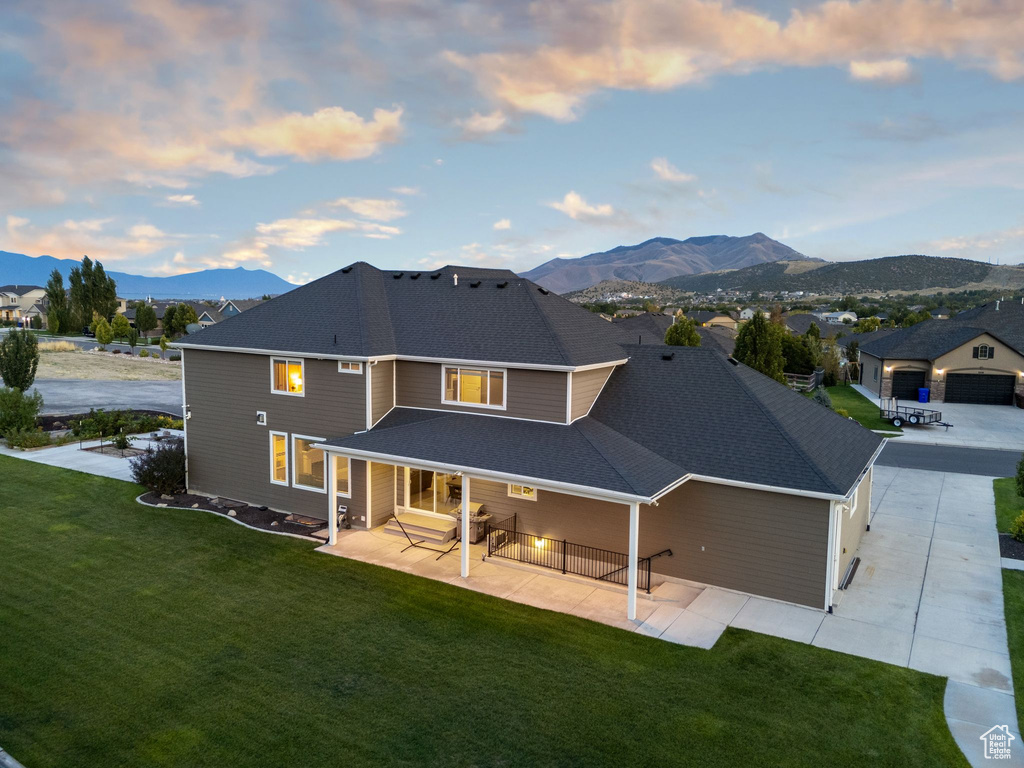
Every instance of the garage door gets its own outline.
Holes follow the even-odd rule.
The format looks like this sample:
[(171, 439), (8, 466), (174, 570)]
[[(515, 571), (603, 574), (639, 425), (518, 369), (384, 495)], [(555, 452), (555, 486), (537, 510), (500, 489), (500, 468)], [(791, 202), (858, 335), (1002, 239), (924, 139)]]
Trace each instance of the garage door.
[(892, 396), (899, 399), (907, 399), (916, 401), (918, 398), (918, 388), (926, 386), (925, 382), (926, 372), (915, 370), (898, 370), (893, 372), (893, 377)]
[(971, 374), (948, 374), (946, 384), (945, 401), (952, 403), (963, 403), (1005, 405), (1013, 405), (1015, 377), (1011, 375)]

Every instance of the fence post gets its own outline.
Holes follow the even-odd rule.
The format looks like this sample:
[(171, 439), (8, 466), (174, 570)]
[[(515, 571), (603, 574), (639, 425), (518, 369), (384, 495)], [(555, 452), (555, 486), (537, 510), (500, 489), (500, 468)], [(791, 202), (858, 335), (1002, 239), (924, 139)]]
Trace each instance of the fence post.
[(567, 541), (563, 538), (562, 559), (562, 573), (565, 574), (567, 573), (567, 567), (566, 569), (567, 561)]

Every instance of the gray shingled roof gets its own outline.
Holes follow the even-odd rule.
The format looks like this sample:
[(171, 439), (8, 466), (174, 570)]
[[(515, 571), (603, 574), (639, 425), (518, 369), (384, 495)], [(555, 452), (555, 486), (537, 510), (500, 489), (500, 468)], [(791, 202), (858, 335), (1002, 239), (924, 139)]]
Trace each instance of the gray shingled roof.
[(483, 415), (395, 409), (372, 430), (327, 441), (328, 445), (429, 463), (464, 467), (581, 486), (648, 499), (689, 474), (839, 496), (847, 495), (882, 442), (877, 435), (710, 349), (649, 345), (627, 348), (631, 361), (615, 370), (589, 417), (564, 425), (495, 418)]
[(619, 337), (606, 321), (508, 271), (449, 266), (436, 271), (381, 271), (361, 261), (187, 337), (180, 344), (186, 347), (250, 348), (313, 355), (364, 357), (390, 355), (572, 367), (623, 359), (617, 343)]

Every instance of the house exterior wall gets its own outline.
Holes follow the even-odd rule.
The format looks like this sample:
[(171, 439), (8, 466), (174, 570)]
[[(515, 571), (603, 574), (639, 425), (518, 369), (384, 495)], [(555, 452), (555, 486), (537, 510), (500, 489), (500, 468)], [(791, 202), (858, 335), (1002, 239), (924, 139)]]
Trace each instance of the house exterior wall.
[(702, 325), (709, 327), (720, 326), (733, 330), (736, 330), (738, 326), (738, 322), (733, 318), (725, 316), (719, 316), (711, 319)]
[(396, 364), (396, 405), (407, 407), (422, 408), (511, 417), (534, 420), (565, 423), (567, 410), (567, 372), (507, 368), (507, 401), (505, 410), (478, 408), (468, 405), (450, 405), (442, 402), (442, 381), (441, 364), (398, 360)]
[[(944, 399), (946, 376), (951, 373), (971, 373), (980, 374), (1011, 375), (1015, 376), (1015, 392), (1020, 396), (1024, 396), (1024, 378), (1019, 373), (1024, 370), (1024, 357), (1017, 352), (989, 334), (982, 335), (966, 343), (935, 360), (931, 373), (933, 401), (939, 402)], [(995, 349), (995, 357), (990, 360), (973, 359), (973, 348), (985, 343)], [(937, 374), (937, 370), (943, 370), (943, 375)]]
[[(336, 360), (304, 359), (304, 398), (272, 393), (270, 356), (188, 349), (183, 354), (184, 389), (191, 416), (187, 423), (188, 477), (190, 491), (232, 498), (281, 510), (326, 519), (328, 502), (326, 494), (270, 483), (270, 430), (289, 433), (289, 484), (292, 476), (291, 434), (327, 438), (345, 435), (365, 428), (365, 376), (338, 372)], [(364, 513), (365, 493), (365, 463), (352, 461), (352, 499), (345, 501), (354, 517)], [(257, 425), (256, 410), (267, 412), (267, 426)]]
[(371, 386), (371, 401), (372, 423), (375, 424), (387, 414), (394, 406), (395, 378), (395, 361), (388, 360), (379, 362), (370, 369)]
[(843, 511), (840, 526), (838, 572), (838, 579), (842, 578), (855, 554), (869, 521), (870, 496), (871, 494), (873, 467), (862, 481), (857, 492), (856, 504), (851, 511)]
[[(860, 352), (861, 379), (860, 384), (876, 394), (880, 394), (880, 389), (884, 374), (884, 366), (881, 359), (866, 353)], [(877, 371), (877, 379), (874, 377)]]
[(614, 365), (606, 367), (571, 373), (572, 386), (571, 401), (571, 419), (576, 419), (586, 415), (590, 410), (614, 369)]
[(394, 513), (397, 476), (395, 466), (376, 462), (370, 462), (370, 478), (371, 488), (370, 499), (371, 517), (370, 526), (375, 527), (384, 524)]
[[(667, 576), (699, 582), (824, 609), (827, 572), (829, 517), (829, 501), (691, 481), (661, 499), (658, 506), (642, 506), (639, 519), (639, 556), (644, 557), (670, 547), (674, 556), (654, 559), (651, 570)], [(628, 551), (628, 506), (540, 490), (536, 502), (508, 497), (506, 485), (475, 479), (471, 483), (471, 500), (483, 503), (486, 511), (501, 518), (515, 511), (519, 530), (620, 552)]]

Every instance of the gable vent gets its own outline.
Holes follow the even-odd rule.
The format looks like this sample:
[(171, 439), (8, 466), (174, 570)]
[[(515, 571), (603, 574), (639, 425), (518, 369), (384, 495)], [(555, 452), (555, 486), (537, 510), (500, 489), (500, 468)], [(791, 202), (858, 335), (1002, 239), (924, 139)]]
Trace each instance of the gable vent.
[(393, 274), (394, 279), (401, 279), (404, 274), (404, 272), (400, 272)]
[(435, 273), (430, 276), (431, 281), (432, 280), (438, 280), (441, 275), (441, 273)]
[(421, 273), (415, 273), (411, 275), (410, 274), (410, 279), (413, 280), (417, 280), (421, 275)]
[(538, 291), (543, 295), (548, 295), (549, 291), (541, 287), (538, 287)]
[(480, 286), (482, 282), (478, 280), (470, 283), (470, 287), (472, 288), (476, 288)]
[(349, 274), (352, 270), (352, 266), (348, 266), (343, 268), (342, 268), (341, 272), (345, 274)]
[(670, 352), (662, 355), (662, 360), (666, 360), (666, 361), (674, 359), (675, 354), (674, 352)]
[(508, 281), (504, 281), (502, 282), (497, 284), (497, 288), (499, 289), (503, 289), (508, 286)]

